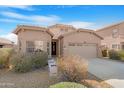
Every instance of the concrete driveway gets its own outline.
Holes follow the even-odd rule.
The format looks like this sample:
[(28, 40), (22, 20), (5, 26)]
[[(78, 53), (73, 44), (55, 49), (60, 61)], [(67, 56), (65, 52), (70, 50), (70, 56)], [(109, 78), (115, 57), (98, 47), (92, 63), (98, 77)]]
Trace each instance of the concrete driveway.
[(112, 60), (102, 59), (97, 58), (93, 59), (90, 59), (88, 63), (88, 71), (96, 76), (101, 79), (106, 81), (108, 83), (114, 87), (121, 88), (121, 87), (124, 88), (124, 63), (122, 62)]

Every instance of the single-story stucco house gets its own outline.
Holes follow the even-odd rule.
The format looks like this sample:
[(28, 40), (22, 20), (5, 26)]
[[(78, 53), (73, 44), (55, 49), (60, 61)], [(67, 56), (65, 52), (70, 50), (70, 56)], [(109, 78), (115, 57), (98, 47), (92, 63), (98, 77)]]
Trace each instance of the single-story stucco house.
[(3, 38), (0, 37), (0, 48), (12, 48), (14, 45), (15, 44), (11, 41), (7, 39)]
[(101, 45), (106, 48), (110, 49), (119, 50), (121, 49), (122, 51), (124, 48), (124, 22), (121, 22), (113, 24), (110, 25), (97, 30), (96, 31), (97, 34), (103, 37), (105, 38), (101, 41)]
[(34, 51), (39, 49), (47, 52), (50, 57), (53, 56), (61, 56), (74, 55), (78, 55), (82, 57), (87, 58), (101, 57), (101, 53), (100, 46), (102, 37), (96, 34), (93, 30), (87, 29), (77, 29), (70, 25), (56, 24), (57, 25), (53, 25), (46, 28), (44, 27), (35, 26), (21, 25), (17, 26), (17, 28), (12, 32), (15, 33), (18, 37), (18, 51), (25, 52), (34, 52)]

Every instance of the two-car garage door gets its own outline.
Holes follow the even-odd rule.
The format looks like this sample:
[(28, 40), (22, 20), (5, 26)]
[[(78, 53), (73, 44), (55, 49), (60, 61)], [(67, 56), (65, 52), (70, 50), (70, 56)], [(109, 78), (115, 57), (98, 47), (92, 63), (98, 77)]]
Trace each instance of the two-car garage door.
[(68, 45), (67, 52), (68, 55), (78, 55), (84, 58), (93, 58), (97, 57), (97, 45), (95, 44), (70, 44), (72, 45)]

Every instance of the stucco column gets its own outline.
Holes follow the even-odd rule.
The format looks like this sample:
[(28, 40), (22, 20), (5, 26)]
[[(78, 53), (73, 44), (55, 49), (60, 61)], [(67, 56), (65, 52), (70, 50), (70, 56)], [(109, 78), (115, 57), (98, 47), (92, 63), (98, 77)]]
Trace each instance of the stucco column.
[(60, 57), (60, 38), (58, 41), (58, 57)]
[(49, 58), (51, 58), (51, 40), (49, 43)]

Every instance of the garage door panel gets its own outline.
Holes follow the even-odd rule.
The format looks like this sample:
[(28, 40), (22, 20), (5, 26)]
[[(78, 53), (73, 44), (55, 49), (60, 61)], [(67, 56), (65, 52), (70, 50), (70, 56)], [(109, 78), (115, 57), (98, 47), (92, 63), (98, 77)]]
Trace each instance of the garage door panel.
[(68, 55), (78, 55), (85, 58), (93, 58), (97, 57), (97, 45), (95, 44), (84, 44), (80, 46), (74, 45), (76, 46), (68, 46), (68, 50), (67, 48), (68, 52), (67, 51)]

